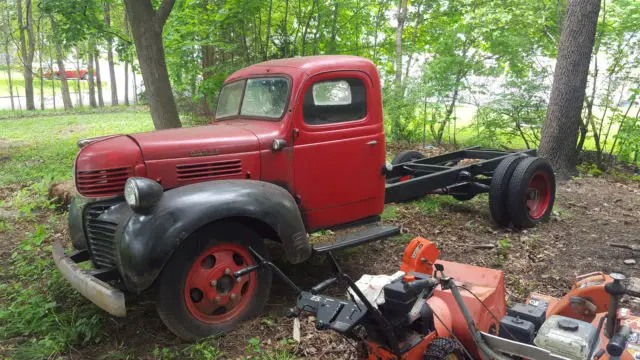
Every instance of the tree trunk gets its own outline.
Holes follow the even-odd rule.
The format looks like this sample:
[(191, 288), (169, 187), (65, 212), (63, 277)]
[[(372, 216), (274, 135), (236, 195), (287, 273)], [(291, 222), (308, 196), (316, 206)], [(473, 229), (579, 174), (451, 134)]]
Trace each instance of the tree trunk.
[(22, 0), (18, 0), (17, 5), (17, 12), (19, 28), (20, 44), (20, 49), (22, 54), (23, 70), (23, 75), (25, 82), (25, 88), (26, 106), (27, 110), (35, 110), (33, 86), (33, 68), (32, 70), (35, 47), (35, 41), (33, 31), (33, 25), (32, 4), (31, 0), (25, 0), (26, 19), (23, 17)]
[(76, 80), (76, 88), (78, 97), (78, 101), (77, 105), (81, 107), (83, 107), (82, 91), (81, 87), (80, 72), (80, 52), (78, 47), (76, 45), (76, 69), (77, 73)]
[(422, 3), (417, 4), (416, 17), (416, 21), (414, 30), (412, 36), (412, 38), (408, 52), (409, 51), (405, 73), (405, 82), (409, 75), (413, 58), (413, 53), (412, 49), (415, 45), (420, 25), (421, 25), (422, 19), (421, 11), (422, 7)]
[(99, 62), (100, 56), (100, 52), (96, 49), (95, 44), (92, 50), (94, 53), (95, 68), (96, 76), (96, 83), (98, 98), (98, 103), (99, 107), (104, 107), (104, 100), (103, 96), (100, 66)]
[(162, 29), (176, 0), (163, 0), (157, 11), (153, 9), (151, 0), (126, 0), (125, 3), (135, 43), (141, 71), (155, 129), (182, 127), (180, 121), (169, 78), (166, 65), (162, 40)]
[(402, 76), (402, 60), (403, 56), (402, 51), (402, 37), (404, 26), (407, 10), (407, 0), (399, 0), (398, 4), (397, 17), (396, 42), (395, 50), (396, 58), (395, 63), (396, 67), (395, 72), (395, 85), (397, 92), (401, 88)]
[[(63, 102), (64, 109), (68, 110), (73, 108), (68, 83), (66, 76), (66, 72), (64, 64), (64, 59), (61, 42), (59, 38), (55, 37), (56, 60), (59, 73), (60, 71), (60, 84)], [(53, 34), (57, 33), (57, 25), (52, 15), (50, 19)], [(54, 73), (52, 70), (52, 77)]]
[(577, 160), (576, 144), (581, 120), (581, 114), (585, 96), (589, 65), (594, 44), (598, 17), (600, 8), (600, 0), (572, 0), (568, 6), (559, 44), (553, 84), (548, 108), (547, 117), (543, 127), (540, 148), (540, 155), (552, 163), (559, 179), (568, 179), (574, 173)]
[(13, 89), (13, 85), (11, 71), (11, 58), (9, 50), (9, 38), (5, 43), (5, 58), (7, 67), (8, 79), (9, 95), (10, 93), (11, 111), (15, 110), (14, 98)]
[(301, 55), (305, 57), (306, 49), (306, 41), (309, 25), (310, 27), (311, 19), (313, 18), (313, 14), (316, 6), (317, 0), (316, 0), (312, 3), (312, 7), (310, 11), (305, 25), (303, 29), (303, 32), (301, 42)]
[(38, 54), (39, 64), (39, 71), (38, 75), (40, 80), (40, 109), (43, 110), (45, 109), (44, 102), (44, 80), (43, 63), (42, 54), (44, 50), (44, 34), (41, 28), (42, 22), (40, 18), (38, 21), (38, 32), (40, 39), (40, 46)]
[[(118, 97), (116, 79), (114, 62), (113, 51), (113, 39), (111, 36), (107, 36), (107, 57), (109, 68), (110, 81), (111, 97), (111, 106), (118, 106)], [(104, 20), (109, 30), (111, 28), (110, 5), (109, 1), (104, 1), (103, 12), (104, 16)]]
[(282, 57), (285, 58), (287, 57), (289, 43), (288, 26), (288, 16), (289, 0), (285, 0), (285, 6), (284, 23), (283, 27), (284, 41), (284, 48)]
[(268, 55), (270, 43), (271, 30), (272, 14), (272, 6), (273, 0), (269, 0), (269, 6), (267, 22), (266, 35), (266, 39), (264, 47), (264, 51), (263, 60), (267, 60), (268, 59)]
[(94, 53), (92, 49), (93, 45), (90, 40), (87, 47), (88, 51), (87, 50), (88, 57), (87, 64), (88, 64), (87, 68), (88, 74), (87, 72), (87, 76), (89, 91), (89, 100), (90, 106), (94, 108), (97, 107), (96, 96), (95, 92), (94, 71)]
[(375, 63), (376, 62), (378, 57), (378, 39), (379, 27), (383, 13), (383, 8), (385, 1), (386, 0), (380, 0), (376, 17), (374, 29), (374, 34), (373, 55), (372, 59)]
[(331, 39), (329, 45), (329, 54), (333, 54), (335, 53), (337, 48), (336, 46), (337, 28), (338, 6), (338, 2), (335, 2), (332, 17)]
[[(213, 76), (215, 76), (214, 68), (215, 64), (215, 56), (216, 50), (213, 45), (204, 45), (203, 48), (203, 57), (202, 61), (203, 75), (203, 80), (207, 86)], [(215, 94), (206, 94), (203, 98), (204, 102), (204, 112), (206, 116), (211, 115), (212, 107), (212, 101), (215, 97)]]
[(318, 0), (315, 0), (316, 8), (317, 8), (316, 23), (316, 27), (314, 32), (313, 43), (313, 55), (317, 55), (318, 51), (318, 36), (321, 28), (320, 23), (321, 25), (321, 9)]
[(56, 110), (56, 94), (55, 81), (53, 81), (53, 77), (54, 69), (53, 65), (54, 61), (54, 58), (51, 51), (51, 47), (49, 47), (49, 71), (52, 77), (51, 80), (52, 97), (53, 109)]
[(124, 105), (128, 106), (130, 105), (129, 100), (129, 62), (125, 60), (124, 65)]
[[(124, 64), (124, 104), (128, 106), (130, 105), (129, 98), (129, 56), (126, 57)], [(129, 32), (129, 28), (128, 19), (126, 11), (124, 13), (124, 33), (127, 38), (129, 38), (130, 33)]]
[(138, 100), (137, 95), (138, 94), (137, 89), (137, 83), (135, 69), (133, 61), (132, 63), (131, 70), (132, 74), (133, 94), (133, 101), (134, 107), (138, 104)]

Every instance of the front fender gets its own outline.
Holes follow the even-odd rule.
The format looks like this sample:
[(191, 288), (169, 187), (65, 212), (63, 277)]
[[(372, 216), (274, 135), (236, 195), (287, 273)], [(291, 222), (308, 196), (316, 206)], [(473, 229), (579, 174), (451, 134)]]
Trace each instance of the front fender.
[(250, 180), (220, 180), (189, 185), (166, 191), (157, 206), (151, 214), (145, 215), (134, 213), (122, 230), (121, 237), (118, 243), (119, 269), (129, 290), (139, 292), (149, 287), (156, 279), (162, 268), (179, 245), (196, 230), (213, 221), (231, 217), (248, 217), (267, 223), (278, 236), (283, 245), (287, 260), (293, 263), (298, 263), (307, 259), (311, 254), (311, 249), (299, 210), (293, 197), (284, 189), (269, 183)]

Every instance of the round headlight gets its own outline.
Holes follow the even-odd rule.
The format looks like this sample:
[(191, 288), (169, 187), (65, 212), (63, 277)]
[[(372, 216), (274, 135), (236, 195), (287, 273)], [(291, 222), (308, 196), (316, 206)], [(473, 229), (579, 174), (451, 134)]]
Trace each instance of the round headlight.
[(139, 199), (140, 199), (138, 189), (136, 182), (133, 178), (129, 178), (125, 184), (124, 193), (125, 199), (128, 205), (133, 209), (137, 208), (140, 204)]
[(137, 177), (133, 177), (126, 180), (124, 192), (125, 200), (132, 210), (138, 213), (145, 214), (152, 211), (162, 197), (164, 191), (161, 185), (157, 182), (147, 178)]

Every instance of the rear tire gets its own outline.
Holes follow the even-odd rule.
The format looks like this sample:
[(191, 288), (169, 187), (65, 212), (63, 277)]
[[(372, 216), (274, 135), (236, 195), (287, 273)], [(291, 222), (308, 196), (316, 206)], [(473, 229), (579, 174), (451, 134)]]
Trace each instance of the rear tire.
[(554, 205), (556, 188), (555, 175), (549, 162), (545, 159), (533, 157), (529, 157), (520, 162), (515, 169), (509, 184), (507, 207), (509, 211), (513, 225), (517, 228), (528, 228), (533, 227), (540, 223), (548, 220), (551, 214)]
[(397, 154), (396, 155), (393, 159), (391, 163), (392, 165), (396, 165), (408, 162), (417, 160), (422, 159), (425, 157), (422, 153), (412, 150), (408, 150), (410, 151), (404, 151)]
[(505, 158), (499, 163), (494, 172), (491, 180), (489, 194), (489, 207), (492, 217), (496, 223), (502, 226), (508, 226), (511, 220), (507, 207), (507, 199), (509, 183), (516, 166), (526, 157), (516, 155)]
[(433, 360), (463, 360), (467, 359), (466, 353), (460, 343), (450, 338), (436, 338), (428, 347), (425, 353), (424, 359)]
[(220, 333), (228, 332), (243, 322), (259, 315), (266, 303), (271, 285), (272, 275), (268, 268), (261, 268), (237, 281), (229, 274), (257, 262), (248, 250), (249, 246), (265, 258), (267, 253), (264, 241), (254, 232), (238, 223), (225, 223), (201, 229), (189, 237), (176, 251), (165, 266), (158, 280), (156, 307), (160, 317), (169, 330), (184, 340), (190, 341)]

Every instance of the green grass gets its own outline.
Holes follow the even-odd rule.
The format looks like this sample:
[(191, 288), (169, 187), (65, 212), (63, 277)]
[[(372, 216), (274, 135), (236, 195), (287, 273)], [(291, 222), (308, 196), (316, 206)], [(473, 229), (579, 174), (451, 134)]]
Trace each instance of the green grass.
[(0, 158), (4, 159), (0, 164), (0, 186), (12, 183), (28, 183), (44, 181), (48, 183), (66, 180), (71, 178), (73, 161), (78, 149), (76, 144), (77, 140), (84, 138), (117, 133), (132, 133), (153, 130), (153, 125), (149, 114), (142, 112), (123, 112), (119, 113), (94, 113), (4, 120), (0, 120), (2, 131), (0, 139)]

